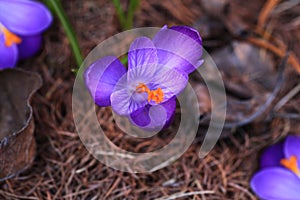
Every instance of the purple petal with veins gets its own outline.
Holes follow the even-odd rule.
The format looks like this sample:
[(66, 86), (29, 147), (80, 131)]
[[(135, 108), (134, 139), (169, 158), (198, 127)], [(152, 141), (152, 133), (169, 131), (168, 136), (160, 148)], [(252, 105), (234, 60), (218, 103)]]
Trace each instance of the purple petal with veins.
[(296, 176), (290, 171), (286, 169), (277, 167), (266, 168), (266, 169), (262, 170), (254, 175), (251, 181), (251, 187), (254, 192), (262, 199), (283, 200), (300, 200), (300, 178)]
[(110, 98), (116, 84), (123, 75), (126, 74), (126, 69), (116, 57), (112, 56), (108, 56), (98, 60), (91, 65), (85, 72), (84, 77), (85, 82), (96, 104), (100, 106), (110, 106), (111, 102)]
[(198, 32), (192, 28), (188, 28), (184, 26), (179, 27), (177, 26), (172, 30), (165, 27), (160, 30), (154, 37), (153, 41), (157, 49), (158, 61), (160, 65), (166, 66), (169, 68), (176, 68), (188, 74), (194, 71), (198, 67), (202, 64), (201, 56), (202, 54), (202, 45), (201, 39)]

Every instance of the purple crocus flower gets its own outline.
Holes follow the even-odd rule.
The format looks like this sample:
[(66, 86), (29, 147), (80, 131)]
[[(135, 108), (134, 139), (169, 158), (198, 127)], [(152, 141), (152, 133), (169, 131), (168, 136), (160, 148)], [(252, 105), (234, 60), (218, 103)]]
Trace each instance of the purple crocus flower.
[(202, 54), (202, 42), (198, 32), (190, 27), (182, 26), (177, 26), (169, 28), (165, 26), (154, 36), (152, 40), (146, 37), (141, 37), (134, 40), (130, 47), (128, 54), (128, 71), (115, 56), (111, 56), (103, 57), (92, 64), (86, 71), (84, 75), (85, 82), (96, 104), (100, 106), (112, 106), (113, 111), (122, 116), (127, 116), (133, 124), (147, 130), (157, 130), (168, 126), (172, 120), (175, 112), (176, 104), (176, 96), (186, 87), (188, 80), (188, 74), (195, 70), (203, 62), (200, 58)]
[(0, 3), (0, 69), (14, 67), (18, 59), (21, 59), (29, 57), (35, 54), (39, 50), (41, 43), (42, 38), (41, 33), (51, 24), (52, 20), (51, 14), (47, 8), (42, 4), (38, 2), (30, 0), (1, 0)]
[(261, 170), (252, 177), (251, 183), (251, 187), (254, 192), (262, 199), (269, 200), (300, 200), (300, 137), (294, 136), (288, 136), (285, 141), (274, 145), (265, 150), (261, 158)]

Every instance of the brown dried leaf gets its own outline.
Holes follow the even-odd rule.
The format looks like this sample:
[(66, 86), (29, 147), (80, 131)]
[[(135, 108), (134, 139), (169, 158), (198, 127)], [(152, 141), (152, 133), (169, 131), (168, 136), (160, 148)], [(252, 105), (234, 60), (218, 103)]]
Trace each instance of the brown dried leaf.
[(35, 147), (36, 145), (33, 137), (34, 127), (32, 112), (32, 108), (30, 105), (30, 100), (35, 91), (41, 87), (42, 81), (39, 75), (33, 73), (15, 69), (7, 69), (0, 72), (0, 149), (0, 180), (4, 180), (18, 174), (30, 166), (35, 156), (36, 151)]
[[(277, 79), (278, 73), (274, 66), (274, 62), (270, 56), (253, 45), (242, 42), (233, 42), (232, 44), (212, 53), (211, 56), (221, 72), (223, 79), (227, 97), (227, 106), (225, 128), (228, 127), (232, 128), (236, 124), (244, 121), (255, 113), (263, 106), (273, 90)], [(209, 93), (199, 90), (195, 90), (202, 85), (198, 82), (194, 88), (198, 97), (199, 101), (205, 101), (204, 108), (200, 106), (199, 111), (206, 111), (200, 120), (200, 125), (206, 127), (210, 121), (210, 108), (216, 106), (205, 99), (209, 99)], [(227, 130), (224, 128), (223, 136), (228, 135)], [(259, 117), (255, 121), (252, 122), (258, 121)]]

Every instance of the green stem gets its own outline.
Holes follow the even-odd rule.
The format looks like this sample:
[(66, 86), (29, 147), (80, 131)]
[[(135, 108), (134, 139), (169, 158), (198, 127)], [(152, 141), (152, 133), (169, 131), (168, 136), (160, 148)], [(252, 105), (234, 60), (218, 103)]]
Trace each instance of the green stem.
[[(83, 59), (79, 45), (76, 36), (68, 19), (60, 2), (60, 0), (44, 0), (45, 4), (54, 12), (59, 19), (62, 25), (69, 40), (75, 59), (79, 69), (83, 61)], [(77, 72), (78, 68), (73, 71)]]
[(113, 3), (116, 9), (116, 10), (118, 17), (119, 20), (123, 30), (127, 28), (125, 27), (126, 25), (125, 15), (122, 7), (121, 4), (120, 0), (113, 0)]
[(128, 8), (126, 14), (122, 7), (120, 0), (112, 0), (113, 3), (116, 9), (116, 10), (120, 24), (123, 30), (127, 30), (132, 28), (133, 26), (133, 22), (134, 14), (139, 5), (139, 1), (141, 0), (130, 0), (129, 3)]
[(131, 29), (133, 26), (133, 22), (134, 14), (139, 5), (139, 0), (130, 0), (128, 10), (126, 21), (126, 29)]

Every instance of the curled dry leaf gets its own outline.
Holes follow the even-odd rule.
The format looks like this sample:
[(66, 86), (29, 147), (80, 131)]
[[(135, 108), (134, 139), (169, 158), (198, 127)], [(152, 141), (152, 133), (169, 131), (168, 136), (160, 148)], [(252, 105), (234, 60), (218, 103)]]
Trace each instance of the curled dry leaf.
[[(266, 117), (264, 114), (274, 105), (265, 105), (270, 99), (271, 95), (278, 95), (273, 92), (274, 88), (278, 87), (278, 76), (281, 72), (275, 68), (275, 64), (269, 54), (260, 51), (260, 49), (250, 44), (242, 42), (234, 42), (229, 45), (219, 50), (212, 53), (211, 56), (221, 72), (226, 92), (227, 106), (225, 125), (222, 136), (227, 136), (234, 128), (248, 124), (252, 122), (265, 121)], [(205, 102), (200, 105), (199, 111), (203, 114), (200, 119), (200, 126), (207, 127), (210, 121), (210, 109), (214, 107), (214, 103), (209, 101), (209, 93), (203, 89), (203, 81), (199, 77), (198, 81), (193, 83), (195, 91), (198, 97), (199, 102)], [(210, 74), (206, 74), (206, 76), (210, 76)], [(256, 117), (253, 116), (257, 113)], [(212, 74), (211, 77), (215, 77)]]
[(0, 180), (4, 180), (16, 175), (29, 167), (34, 159), (36, 151), (35, 147), (36, 147), (35, 141), (33, 136), (34, 126), (32, 112), (32, 108), (30, 105), (30, 100), (35, 91), (41, 87), (42, 81), (39, 75), (33, 73), (15, 69), (7, 69), (0, 72), (0, 149)]

